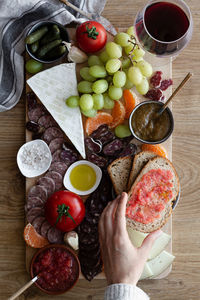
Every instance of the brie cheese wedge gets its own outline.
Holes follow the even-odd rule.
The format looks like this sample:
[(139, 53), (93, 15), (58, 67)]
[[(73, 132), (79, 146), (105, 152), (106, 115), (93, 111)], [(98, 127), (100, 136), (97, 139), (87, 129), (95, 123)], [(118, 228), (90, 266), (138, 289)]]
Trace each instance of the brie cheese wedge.
[(84, 134), (81, 113), (79, 107), (75, 108), (71, 108), (67, 106), (65, 102), (68, 97), (74, 95), (78, 95), (76, 74), (75, 67), (75, 63), (64, 63), (38, 73), (27, 80), (27, 83), (43, 104), (61, 128), (73, 144), (84, 159), (86, 158), (85, 149), (84, 138)]

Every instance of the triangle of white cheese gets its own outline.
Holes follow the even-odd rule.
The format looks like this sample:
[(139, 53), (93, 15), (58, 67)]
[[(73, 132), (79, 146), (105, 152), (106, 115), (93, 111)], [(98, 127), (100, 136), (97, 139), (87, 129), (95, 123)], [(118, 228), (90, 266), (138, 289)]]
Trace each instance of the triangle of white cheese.
[(81, 113), (79, 107), (75, 108), (71, 108), (67, 106), (65, 102), (68, 97), (74, 95), (78, 95), (77, 86), (76, 74), (75, 67), (75, 63), (65, 63), (51, 68), (38, 73), (26, 81), (30, 87), (47, 109), (58, 124), (74, 145), (84, 159), (86, 156), (85, 151), (83, 127)]

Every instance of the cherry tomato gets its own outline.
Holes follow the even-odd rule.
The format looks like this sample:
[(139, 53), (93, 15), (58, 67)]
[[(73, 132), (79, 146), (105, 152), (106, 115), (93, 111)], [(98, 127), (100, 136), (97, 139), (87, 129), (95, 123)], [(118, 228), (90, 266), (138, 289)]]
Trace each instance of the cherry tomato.
[(51, 196), (47, 201), (45, 207), (45, 215), (48, 222), (53, 226), (64, 232), (70, 231), (72, 230), (80, 224), (83, 219), (85, 215), (85, 207), (83, 202), (81, 198), (76, 194), (66, 190), (61, 190), (63, 191), (58, 191), (51, 195)]
[(99, 23), (95, 21), (87, 21), (78, 26), (76, 32), (76, 37), (79, 47), (84, 51), (88, 53), (92, 53), (98, 51), (104, 47), (107, 40), (107, 34), (105, 28)]

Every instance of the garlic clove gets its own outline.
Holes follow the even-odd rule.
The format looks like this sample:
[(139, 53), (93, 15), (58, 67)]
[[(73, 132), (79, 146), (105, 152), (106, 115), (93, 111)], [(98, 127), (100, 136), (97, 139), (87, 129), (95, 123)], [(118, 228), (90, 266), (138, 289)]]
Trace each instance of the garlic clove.
[(71, 231), (66, 233), (65, 232), (64, 238), (64, 242), (75, 250), (78, 250), (79, 248), (78, 235), (75, 231)]
[(68, 60), (72, 62), (78, 63), (82, 63), (86, 61), (87, 61), (88, 57), (85, 52), (84, 52), (77, 47), (76, 46), (72, 46), (72, 44), (70, 43), (68, 43), (64, 41), (63, 42), (67, 48), (68, 50)]

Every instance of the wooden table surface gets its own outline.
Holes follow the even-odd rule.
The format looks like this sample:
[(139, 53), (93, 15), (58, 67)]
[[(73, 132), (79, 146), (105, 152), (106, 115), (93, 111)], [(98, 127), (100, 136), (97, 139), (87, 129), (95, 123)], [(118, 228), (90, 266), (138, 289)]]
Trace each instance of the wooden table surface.
[[(181, 184), (181, 197), (180, 202), (173, 215), (173, 252), (176, 257), (172, 272), (166, 279), (145, 281), (138, 284), (155, 300), (200, 300), (200, 294), (200, 200), (199, 192), (200, 182), (200, 129), (200, 101), (199, 96), (200, 86), (199, 82), (200, 74), (200, 53), (199, 49), (200, 41), (199, 35), (200, 21), (200, 2), (196, 0), (187, 1), (192, 11), (194, 22), (193, 38), (189, 45), (178, 57), (173, 63), (173, 73), (174, 87), (180, 82), (187, 72), (191, 71), (195, 74), (192, 79), (174, 100), (173, 111), (175, 119), (175, 128), (173, 136), (173, 162), (179, 175)], [(20, 101), (11, 111), (1, 113), (0, 118), (0, 300), (6, 299), (29, 280), (25, 267), (25, 244), (23, 240), (25, 190), (25, 180), (18, 170), (16, 163), (16, 153), (25, 140), (24, 120), (25, 116), (25, 106), (23, 95)], [(102, 16), (107, 18), (117, 27), (128, 27), (132, 25), (136, 12), (147, 1), (141, 0), (108, 0)], [(72, 291), (62, 296), (52, 297), (54, 299), (77, 299), (98, 300), (103, 299), (103, 295), (106, 284), (105, 280), (94, 280), (90, 283), (81, 279)], [(18, 298), (31, 300), (42, 299), (50, 299), (47, 295), (41, 293), (33, 287)]]

